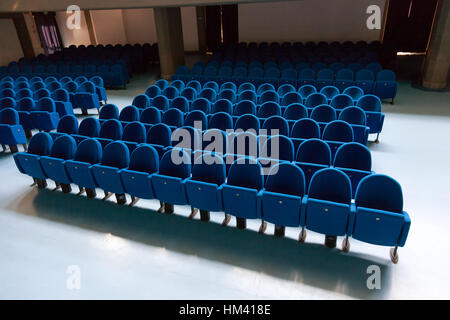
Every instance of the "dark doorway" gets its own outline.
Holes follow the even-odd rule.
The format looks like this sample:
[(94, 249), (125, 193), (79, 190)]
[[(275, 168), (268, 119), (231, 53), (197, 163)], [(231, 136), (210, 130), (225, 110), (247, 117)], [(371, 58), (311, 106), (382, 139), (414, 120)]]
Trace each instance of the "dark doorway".
[(438, 0), (389, 0), (389, 4), (383, 43), (395, 50), (397, 52), (425, 52), (427, 48)]
[(213, 52), (222, 44), (237, 44), (239, 40), (238, 31), (238, 5), (224, 5), (222, 6), (205, 6), (205, 19), (206, 41), (207, 52)]

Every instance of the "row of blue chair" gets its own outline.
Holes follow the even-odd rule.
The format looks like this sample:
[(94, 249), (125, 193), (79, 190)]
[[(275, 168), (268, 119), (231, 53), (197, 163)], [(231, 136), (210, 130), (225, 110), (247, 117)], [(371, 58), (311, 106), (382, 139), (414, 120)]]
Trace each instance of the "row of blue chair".
[[(31, 139), (28, 153), (18, 153), (13, 157), (20, 172), (32, 176), (40, 189), (46, 187), (46, 179), (53, 179), (64, 192), (70, 192), (72, 182), (80, 187), (80, 193), (86, 191), (89, 198), (96, 197), (95, 187), (105, 190), (105, 199), (115, 192), (118, 204), (126, 203), (126, 193), (131, 194), (133, 206), (138, 199), (160, 199), (161, 205), (159, 212), (174, 213), (174, 205), (191, 205), (192, 218), (200, 208), (201, 220), (209, 220), (209, 211), (225, 211), (224, 225), (228, 224), (231, 215), (236, 217), (237, 227), (242, 229), (246, 227), (246, 219), (262, 219), (260, 232), (264, 232), (267, 222), (275, 224), (275, 234), (282, 237), (285, 227), (301, 227), (299, 241), (304, 242), (306, 238), (306, 229), (326, 235), (325, 245), (333, 247), (338, 236), (344, 236), (343, 251), (349, 252), (349, 237), (372, 244), (395, 247), (391, 250), (391, 259), (396, 264), (398, 260), (397, 248), (405, 245), (410, 225), (409, 215), (403, 211), (403, 199), (400, 185), (392, 178), (377, 174), (370, 174), (361, 180), (353, 193), (349, 177), (338, 168), (325, 168), (315, 172), (306, 188), (304, 170), (295, 163), (280, 162), (272, 167), (265, 179), (260, 162), (255, 159), (244, 157), (234, 160), (227, 173), (223, 155), (207, 152), (198, 153), (193, 164), (188, 153), (182, 149), (173, 149), (165, 152), (160, 161), (156, 150), (148, 145), (140, 145), (130, 154), (124, 142), (111, 142), (103, 149), (100, 143), (94, 139), (86, 139), (77, 146), (75, 140), (67, 134), (53, 141), (47, 133), (39, 133)], [(351, 201), (354, 192), (356, 202)]]
[[(288, 150), (292, 147), (292, 151), (287, 151), (286, 160), (293, 161), (294, 152), (304, 140), (313, 138), (323, 139), (330, 149), (331, 158), (333, 158), (338, 149), (345, 142), (355, 142), (353, 127), (342, 121), (334, 121), (322, 126), (315, 121), (307, 118), (296, 121), (290, 130), (285, 119), (275, 116), (264, 121), (261, 130), (258, 123), (253, 123), (255, 116), (245, 115), (238, 118), (234, 126), (229, 127), (234, 123), (226, 113), (217, 113), (210, 118), (209, 127), (202, 127), (202, 123), (195, 118), (200, 111), (195, 111), (187, 115), (184, 123), (177, 123), (171, 119), (173, 113), (169, 110), (163, 115), (162, 122), (146, 123), (137, 120), (129, 121), (121, 121), (114, 118), (100, 120), (92, 118), (83, 119), (78, 127), (78, 122), (74, 116), (66, 116), (62, 118), (57, 127), (57, 131), (50, 134), (55, 137), (65, 134), (72, 134), (78, 142), (89, 137), (99, 138), (103, 146), (111, 141), (118, 140), (126, 141), (131, 151), (140, 143), (152, 143), (159, 146), (158, 150), (161, 156), (165, 149), (173, 146), (171, 135), (178, 136), (177, 129), (182, 128), (191, 132), (187, 142), (192, 142), (191, 149), (196, 150), (205, 147), (203, 143), (196, 143), (203, 140), (203, 134), (209, 130), (219, 130), (223, 138), (221, 152), (226, 152), (226, 147), (233, 144), (231, 143), (237, 134), (246, 131), (252, 132), (253, 136), (248, 138), (257, 144), (255, 151), (259, 152), (259, 138), (264, 139), (269, 135), (281, 135), (283, 140), (288, 140), (287, 145)], [(147, 117), (147, 113), (143, 113), (142, 120)], [(175, 113), (179, 114), (179, 110), (173, 109)], [(241, 152), (248, 152), (247, 149)]]
[(256, 85), (264, 83), (270, 83), (276, 87), (286, 84), (290, 84), (296, 87), (307, 85), (314, 85), (319, 90), (326, 86), (336, 86), (341, 92), (348, 87), (355, 86), (359, 87), (367, 94), (374, 94), (383, 99), (394, 99), (396, 95), (398, 86), (396, 79), (395, 73), (389, 70), (380, 70), (375, 77), (372, 71), (365, 69), (358, 71), (355, 76), (353, 71), (349, 69), (341, 69), (335, 73), (332, 69), (321, 69), (317, 72), (310, 68), (303, 69), (299, 72), (292, 68), (285, 69), (281, 71), (277, 68), (271, 68), (264, 70), (258, 67), (255, 67), (248, 70), (243, 67), (222, 67), (218, 69), (214, 67), (207, 67), (203, 72), (192, 69), (190, 72), (181, 66), (171, 80), (181, 80), (185, 82), (192, 80), (197, 80), (204, 83), (210, 81), (215, 81), (221, 84), (227, 82), (232, 82), (239, 84), (246, 82), (250, 82)]
[(21, 77), (21, 76), (29, 78), (36, 77), (55, 77), (59, 78), (64, 77), (70, 77), (75, 78), (80, 76), (91, 77), (96, 76), (100, 77), (104, 80), (104, 84), (109, 87), (126, 87), (126, 84), (129, 79), (128, 73), (122, 64), (116, 63), (106, 64), (105, 62), (101, 62), (101, 64), (87, 64), (87, 65), (72, 63), (61, 63), (60, 65), (52, 64), (47, 66), (40, 64), (33, 67), (29, 65), (21, 67), (14, 65), (7, 67), (0, 67), (0, 78), (9, 76), (12, 77)]
[(25, 151), (27, 151), (27, 140), (25, 131), (20, 123), (19, 119), (19, 115), (17, 111), (11, 108), (7, 108), (0, 111), (0, 143), (2, 146), (3, 152), (7, 152), (8, 146), (12, 154), (18, 152), (18, 148), (17, 145), (22, 145)]

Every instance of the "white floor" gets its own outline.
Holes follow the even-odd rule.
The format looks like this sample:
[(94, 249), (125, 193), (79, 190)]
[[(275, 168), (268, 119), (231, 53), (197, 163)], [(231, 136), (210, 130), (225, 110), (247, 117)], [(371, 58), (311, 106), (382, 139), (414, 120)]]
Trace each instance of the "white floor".
[[(323, 247), (323, 236), (309, 232), (306, 244), (297, 243), (298, 229), (288, 229), (286, 238), (273, 238), (273, 226), (269, 226), (265, 236), (257, 235), (258, 222), (251, 221), (246, 232), (234, 228), (234, 219), (228, 228), (221, 227), (222, 214), (213, 212), (211, 224), (188, 220), (189, 207), (176, 207), (177, 215), (158, 214), (154, 211), (158, 206), (157, 201), (143, 201), (133, 208), (117, 206), (111, 201), (92, 200), (72, 194), (30, 188), (31, 178), (18, 173), (10, 154), (0, 154), (0, 298), (5, 299), (142, 299), (350, 299), (357, 298), (410, 299), (417, 298), (449, 299), (450, 265), (448, 234), (450, 228), (449, 191), (450, 171), (449, 167), (450, 93), (434, 93), (412, 89), (409, 83), (401, 83), (395, 105), (385, 104), (386, 119), (379, 145), (371, 144), (374, 171), (395, 177), (403, 187), (405, 209), (411, 215), (412, 223), (406, 246), (399, 249), (400, 261), (396, 266), (390, 262), (388, 248), (369, 245), (351, 239), (351, 251), (348, 255), (340, 252), (341, 238), (337, 249), (331, 250)], [(109, 101), (122, 107), (130, 103), (133, 96), (143, 92), (152, 79), (138, 75), (126, 90), (108, 91)], [(381, 273), (381, 289), (368, 290), (366, 283), (368, 278), (367, 268), (372, 265), (379, 265)]]

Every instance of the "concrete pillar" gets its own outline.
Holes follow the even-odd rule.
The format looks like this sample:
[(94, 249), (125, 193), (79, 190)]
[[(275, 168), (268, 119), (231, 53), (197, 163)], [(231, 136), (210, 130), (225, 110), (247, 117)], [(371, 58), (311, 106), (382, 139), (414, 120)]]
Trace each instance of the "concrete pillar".
[(422, 83), (423, 87), (431, 89), (441, 89), (446, 88), (447, 84), (450, 60), (450, 24), (449, 13), (450, 1), (445, 0), (438, 3), (431, 39), (424, 64), (422, 78)]
[(197, 22), (198, 38), (199, 52), (203, 54), (206, 53), (207, 46), (206, 41), (206, 34), (205, 13), (205, 7), (201, 6), (197, 6), (199, 7), (196, 7), (197, 18)]
[(180, 7), (172, 7), (168, 8), (154, 8), (154, 14), (159, 52), (161, 73), (161, 78), (169, 79), (176, 71), (177, 67), (185, 64), (184, 47), (182, 27), (181, 12)]

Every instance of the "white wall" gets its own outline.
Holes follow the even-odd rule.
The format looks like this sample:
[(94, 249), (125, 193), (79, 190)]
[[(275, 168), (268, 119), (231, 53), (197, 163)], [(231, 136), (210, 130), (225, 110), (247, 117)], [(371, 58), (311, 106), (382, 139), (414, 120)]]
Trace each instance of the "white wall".
[(90, 11), (91, 16), (93, 24), (94, 31), (96, 36), (97, 43), (105, 45), (110, 44), (121, 44), (123, 45), (128, 43), (128, 42), (124, 27), (124, 22), (122, 14), (122, 10), (118, 9), (119, 10), (94, 10)]
[(16, 61), (22, 57), (23, 57), (23, 51), (16, 31), (14, 23), (12, 19), (0, 19), (0, 39), (2, 39), (2, 44), (4, 44), (0, 52), (0, 66), (6, 65), (12, 61)]
[(379, 40), (381, 30), (369, 30), (366, 26), (366, 21), (369, 15), (365, 13), (369, 5), (379, 5), (383, 16), (385, 0), (301, 0), (303, 1), (247, 4), (240, 4), (238, 8), (239, 22), (239, 39), (246, 42), (253, 41), (259, 42), (264, 41), (344, 41), (348, 40), (353, 41), (363, 40), (368, 41)]
[(183, 30), (184, 48), (185, 51), (198, 51), (199, 48), (198, 43), (198, 35), (197, 20), (196, 7), (181, 7), (182, 25)]
[(157, 42), (156, 30), (153, 12), (153, 9), (126, 9), (121, 11), (123, 12), (124, 26), (128, 41), (130, 44), (141, 43), (139, 44), (148, 43), (153, 43)]
[(64, 46), (67, 47), (71, 45), (88, 45), (91, 43), (84, 13), (82, 10), (80, 20), (81, 24), (81, 28), (72, 30), (68, 29), (66, 25), (67, 15), (65, 11), (56, 12), (56, 19), (62, 40)]

